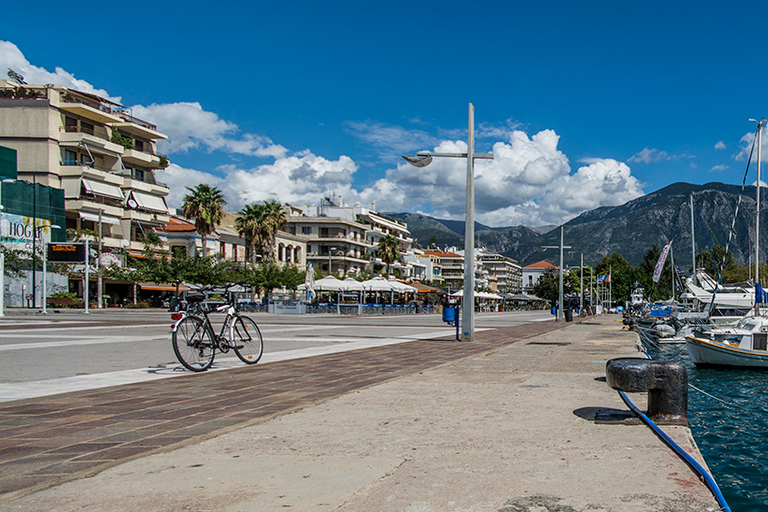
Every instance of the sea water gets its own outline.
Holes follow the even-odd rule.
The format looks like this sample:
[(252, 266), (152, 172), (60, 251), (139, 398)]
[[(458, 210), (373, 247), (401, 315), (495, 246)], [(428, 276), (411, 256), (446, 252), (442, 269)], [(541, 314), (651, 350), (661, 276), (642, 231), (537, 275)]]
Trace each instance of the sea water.
[(731, 509), (735, 512), (768, 511), (768, 370), (731, 370), (698, 368), (691, 363), (684, 344), (658, 346), (647, 345), (648, 352), (654, 359), (680, 362), (687, 367), (689, 380), (689, 425), (698, 446), (712, 475)]

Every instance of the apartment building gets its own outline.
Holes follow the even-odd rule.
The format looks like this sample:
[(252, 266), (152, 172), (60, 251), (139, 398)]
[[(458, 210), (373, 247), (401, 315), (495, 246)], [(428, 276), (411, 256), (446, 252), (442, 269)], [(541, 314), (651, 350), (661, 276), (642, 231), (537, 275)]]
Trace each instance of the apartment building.
[(490, 288), (499, 293), (517, 294), (522, 292), (522, 268), (515, 260), (498, 254), (488, 252), (483, 249), (478, 249), (476, 252), (482, 274), (485, 278)]
[(433, 264), (433, 272), (437, 271), (441, 275), (433, 275), (432, 283), (439, 283), (453, 290), (459, 289), (463, 286), (464, 276), (464, 256), (449, 248), (443, 251), (437, 250), (424, 250), (425, 255), (429, 257)]
[(22, 180), (64, 190), (67, 230), (101, 232), (103, 250), (122, 249), (138, 253), (142, 250), (141, 235), (148, 230), (164, 227), (169, 221), (169, 212), (164, 198), (169, 192), (168, 185), (156, 181), (156, 170), (168, 166), (168, 159), (156, 151), (157, 141), (166, 138), (154, 125), (134, 117), (126, 107), (100, 97), (60, 86), (48, 85), (21, 85), (0, 79), (0, 144), (15, 149), (18, 155), (18, 177)]
[[(284, 229), (288, 234), (307, 237), (306, 261), (312, 263), (315, 269), (326, 272), (342, 274), (372, 271), (375, 264), (384, 265), (382, 261), (375, 256), (376, 249), (380, 240), (389, 235), (396, 237), (400, 243), (402, 252), (409, 250), (413, 242), (410, 233), (405, 225), (382, 216), (373, 210), (359, 206), (343, 206), (340, 199), (338, 203), (329, 198), (325, 198), (318, 207), (285, 205), (287, 223)], [(407, 272), (407, 266), (401, 262), (397, 262), (391, 267)]]

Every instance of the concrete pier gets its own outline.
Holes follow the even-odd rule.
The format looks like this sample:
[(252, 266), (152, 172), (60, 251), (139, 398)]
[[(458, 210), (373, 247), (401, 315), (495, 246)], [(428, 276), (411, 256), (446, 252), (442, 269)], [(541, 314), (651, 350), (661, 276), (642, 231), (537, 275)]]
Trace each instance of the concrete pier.
[[(609, 359), (636, 356), (637, 334), (623, 329), (619, 317), (609, 315), (566, 324), (552, 322), (479, 332), (474, 343), (429, 340), (341, 354), (235, 370), (7, 404), (0, 407), (1, 419), (41, 416), (38, 422), (28, 422), (27, 430), (3, 428), (0, 437), (0, 510), (41, 511), (169, 511), (173, 510), (250, 511), (294, 510), (309, 511), (501, 511), (505, 512), (636, 511), (662, 510), (692, 512), (719, 510), (714, 498), (690, 470), (644, 425), (595, 423), (595, 416), (623, 415), (627, 407), (605, 381), (605, 364)], [(687, 427), (668, 426), (662, 429), (697, 460), (704, 463)], [(41, 426), (56, 407), (72, 411), (69, 420)], [(630, 395), (639, 408), (646, 408), (643, 393)]]

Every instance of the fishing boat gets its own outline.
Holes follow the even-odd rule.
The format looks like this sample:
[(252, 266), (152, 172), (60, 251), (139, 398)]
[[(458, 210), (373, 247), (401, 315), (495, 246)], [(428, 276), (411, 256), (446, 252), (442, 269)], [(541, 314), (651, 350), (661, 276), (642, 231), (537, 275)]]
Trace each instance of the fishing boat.
[(693, 363), (699, 366), (721, 366), (763, 368), (768, 368), (768, 317), (748, 315), (741, 320), (733, 327), (725, 327), (712, 329), (689, 336), (686, 340), (688, 353)]
[[(719, 366), (749, 368), (768, 368), (768, 318), (761, 313), (760, 305), (766, 302), (766, 293), (759, 284), (759, 236), (755, 236), (755, 282), (754, 309), (733, 327), (722, 327), (699, 331), (686, 338), (687, 351), (693, 363), (699, 366)], [(763, 119), (758, 124), (756, 136), (757, 144), (757, 166), (755, 232), (759, 234), (760, 204), (761, 132), (767, 120)]]

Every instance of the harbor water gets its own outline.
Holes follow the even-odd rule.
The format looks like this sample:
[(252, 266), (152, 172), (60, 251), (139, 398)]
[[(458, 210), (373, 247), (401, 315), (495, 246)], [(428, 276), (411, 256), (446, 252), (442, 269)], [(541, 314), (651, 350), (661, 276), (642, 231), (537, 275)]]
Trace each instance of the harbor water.
[(734, 512), (755, 512), (768, 510), (768, 430), (765, 425), (768, 420), (768, 371), (697, 368), (689, 359), (685, 344), (657, 345), (644, 342), (646, 349), (653, 359), (681, 362), (689, 369), (689, 425), (698, 446), (714, 478), (718, 484), (728, 504)]

